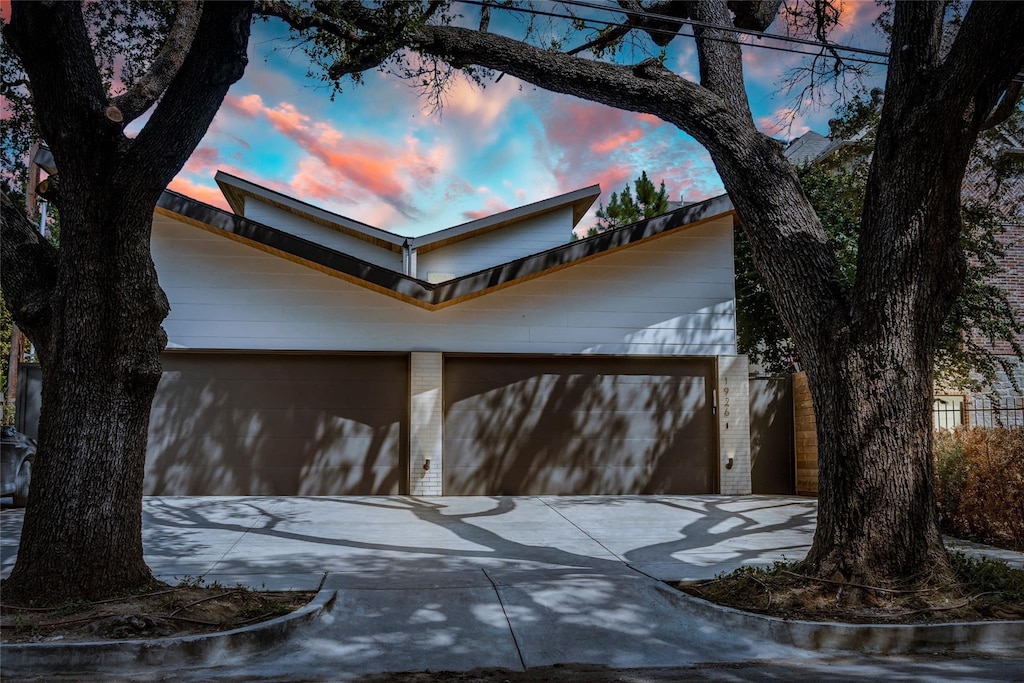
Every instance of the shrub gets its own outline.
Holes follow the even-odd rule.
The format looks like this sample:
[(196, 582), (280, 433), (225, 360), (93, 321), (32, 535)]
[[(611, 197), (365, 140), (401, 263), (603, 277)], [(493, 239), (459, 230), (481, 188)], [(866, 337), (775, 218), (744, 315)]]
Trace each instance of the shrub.
[(958, 537), (1017, 550), (1024, 550), (1024, 428), (959, 428), (951, 431), (938, 431), (935, 436), (935, 468), (943, 533)]

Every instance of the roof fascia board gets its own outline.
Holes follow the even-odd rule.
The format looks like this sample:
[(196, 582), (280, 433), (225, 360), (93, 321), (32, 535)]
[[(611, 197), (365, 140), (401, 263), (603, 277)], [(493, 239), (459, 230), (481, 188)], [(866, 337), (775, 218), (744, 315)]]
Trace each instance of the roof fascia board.
[(158, 202), (158, 212), (200, 228), (229, 238), (411, 304), (432, 310), (445, 307), (658, 237), (735, 213), (734, 207), (726, 194), (658, 216), (612, 230), (442, 283), (432, 284), (334, 250), (310, 241), (205, 204), (171, 191), (165, 191)]
[(218, 170), (215, 179), (235, 213), (244, 216), (244, 208), (238, 200), (239, 195), (246, 195), (316, 223), (396, 252), (400, 252), (402, 244), (407, 238), (323, 209), (281, 193)]
[(690, 205), (662, 215), (617, 228), (462, 277), (435, 285), (435, 306), (441, 307), (460, 302), (487, 292), (539, 276), (662, 236), (681, 228), (689, 228), (731, 214), (735, 215), (735, 209), (726, 194), (702, 202)]
[(513, 223), (541, 215), (568, 205), (573, 206), (573, 222), (570, 229), (576, 225), (600, 194), (600, 186), (595, 184), (581, 189), (501, 212), (496, 214), (410, 239), (410, 246), (420, 252), (424, 253), (507, 226)]
[(316, 265), (317, 270), (339, 275), (344, 279), (368, 285), (377, 290), (386, 292), (417, 305), (430, 305), (432, 295), (431, 288), (427, 283), (395, 271), (373, 264), (294, 235), (202, 203), (172, 191), (164, 191), (156, 205), (167, 214), (184, 218), (189, 224), (204, 228), (211, 227), (218, 233), (256, 246), (261, 245), (273, 253)]

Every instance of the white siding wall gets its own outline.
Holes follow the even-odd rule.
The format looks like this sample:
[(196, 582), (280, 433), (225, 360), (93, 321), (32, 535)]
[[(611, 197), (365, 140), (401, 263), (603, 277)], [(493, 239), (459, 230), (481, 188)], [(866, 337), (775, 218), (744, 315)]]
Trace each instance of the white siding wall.
[(245, 217), (249, 219), (269, 226), (347, 254), (368, 262), (383, 266), (402, 273), (402, 254), (375, 246), (365, 241), (309, 221), (278, 208), (247, 197), (245, 208)]
[(437, 351), (441, 352), (736, 355), (731, 219), (724, 219), (617, 252), (437, 311), (428, 311), (163, 217), (155, 218), (153, 252), (161, 282), (173, 307), (165, 324), (171, 348), (228, 349)]
[(430, 280), (430, 273), (443, 273), (457, 277), (472, 273), (562, 245), (570, 241), (572, 234), (572, 207), (563, 207), (551, 212), (431, 251), (418, 254), (417, 272), (419, 279)]

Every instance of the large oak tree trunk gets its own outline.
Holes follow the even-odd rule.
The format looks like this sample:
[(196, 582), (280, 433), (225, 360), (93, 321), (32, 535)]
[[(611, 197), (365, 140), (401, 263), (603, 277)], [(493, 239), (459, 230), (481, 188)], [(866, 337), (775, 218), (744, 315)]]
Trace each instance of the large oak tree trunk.
[(939, 529), (933, 481), (931, 415), (931, 354), (921, 348), (922, 344), (904, 327), (854, 348), (839, 345), (805, 366), (809, 376), (817, 423), (819, 450), (819, 498), (818, 523), (812, 547), (804, 563), (810, 572), (820, 576), (875, 585), (948, 578), (949, 567)]
[[(4, 602), (19, 603), (93, 599), (136, 589), (153, 580), (143, 556), (141, 510), (148, 422), (152, 400), (161, 375), (160, 354), (167, 341), (160, 324), (170, 310), (149, 252), (153, 213), (160, 194), (202, 139), (229, 88), (244, 72), (252, 4), (235, 2), (180, 3), (173, 27), (148, 73), (122, 95), (110, 99), (96, 65), (78, 3), (15, 3), (4, 35), (20, 57), (31, 84), (34, 112), (43, 138), (49, 143), (58, 171), (48, 191), (61, 214), (60, 251), (45, 242), (5, 195), (3, 199), (3, 286), (15, 319), (37, 346), (42, 368), (42, 399), (38, 447), (17, 562), (4, 586)], [(149, 119), (135, 138), (126, 137), (123, 127), (153, 107)]]
[[(949, 198), (940, 193), (938, 202), (920, 201), (927, 193), (904, 191), (905, 199), (917, 203), (901, 214), (919, 217), (878, 233), (893, 241), (886, 246), (888, 265), (864, 264), (858, 276), (860, 292), (845, 291), (837, 270), (829, 265), (825, 238), (794, 173), (775, 144), (757, 135), (707, 143), (739, 210), (774, 300), (796, 343), (809, 378), (817, 423), (819, 463), (819, 521), (805, 570), (820, 576), (873, 585), (887, 585), (925, 578), (921, 569), (929, 567), (938, 579), (948, 576), (948, 564), (939, 530), (933, 481), (930, 404), (935, 337), (959, 283), (958, 220), (945, 221), (946, 238), (936, 235), (940, 221), (935, 214)], [(833, 279), (818, 279), (814, 287), (793, 288), (791, 281), (815, 282), (818, 273), (834, 273)], [(955, 199), (960, 180), (944, 178)], [(858, 310), (847, 302), (861, 296), (864, 308)], [(942, 245), (923, 250), (917, 240)]]
[[(142, 555), (141, 507), (147, 431), (151, 404), (161, 373), (159, 357), (166, 338), (159, 325), (169, 311), (149, 253), (149, 234), (152, 215), (144, 205), (128, 215), (118, 215), (119, 204), (94, 187), (88, 202), (65, 202), (62, 211), (63, 240), (62, 257), (90, 267), (62, 270), (52, 301), (52, 314), (58, 322), (39, 351), (42, 374), (42, 408), (39, 427), (39, 448), (17, 564), (4, 587), (5, 593), (57, 600), (68, 596), (97, 597), (109, 591), (134, 589), (153, 579)], [(60, 506), (51, 503), (57, 496), (64, 502)]]

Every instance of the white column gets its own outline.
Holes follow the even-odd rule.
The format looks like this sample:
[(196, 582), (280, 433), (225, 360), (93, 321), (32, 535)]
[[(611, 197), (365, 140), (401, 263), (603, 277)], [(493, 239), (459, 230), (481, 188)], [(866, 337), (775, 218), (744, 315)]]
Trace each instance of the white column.
[(720, 493), (727, 495), (742, 495), (751, 493), (751, 463), (748, 360), (746, 356), (718, 356), (718, 408), (720, 463)]
[(409, 491), (412, 496), (438, 496), (442, 494), (442, 438), (443, 416), (442, 387), (442, 354), (433, 352), (412, 352), (410, 362), (410, 474)]

